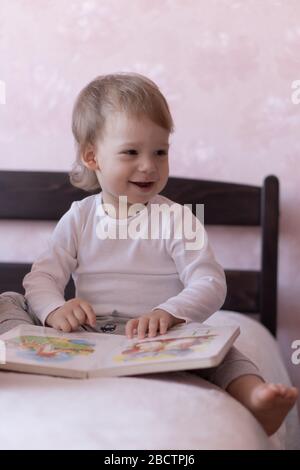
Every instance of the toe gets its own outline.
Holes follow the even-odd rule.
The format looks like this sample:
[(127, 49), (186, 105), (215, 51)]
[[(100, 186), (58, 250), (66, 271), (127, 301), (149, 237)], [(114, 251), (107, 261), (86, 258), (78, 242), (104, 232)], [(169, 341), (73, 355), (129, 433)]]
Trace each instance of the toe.
[(297, 388), (293, 387), (289, 387), (291, 388), (288, 388), (286, 393), (286, 397), (290, 399), (296, 399), (298, 395), (298, 391)]

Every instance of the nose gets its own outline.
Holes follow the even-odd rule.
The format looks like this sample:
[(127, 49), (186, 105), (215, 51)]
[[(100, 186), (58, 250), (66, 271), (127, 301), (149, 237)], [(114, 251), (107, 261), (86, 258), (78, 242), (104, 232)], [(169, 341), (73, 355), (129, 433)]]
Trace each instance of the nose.
[(143, 156), (139, 161), (139, 166), (138, 168), (141, 173), (152, 174), (154, 175), (158, 173), (157, 161), (151, 156)]

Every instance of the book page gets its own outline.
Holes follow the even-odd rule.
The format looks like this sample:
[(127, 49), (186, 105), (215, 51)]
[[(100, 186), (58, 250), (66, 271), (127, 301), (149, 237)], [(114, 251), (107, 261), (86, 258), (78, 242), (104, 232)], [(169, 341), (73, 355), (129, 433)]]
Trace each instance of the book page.
[(123, 335), (80, 332), (64, 333), (48, 327), (28, 326), (23, 325), (13, 329), (1, 336), (5, 343), (7, 369), (10, 364), (14, 366), (14, 370), (53, 374), (82, 377), (108, 375), (125, 375), (177, 369), (213, 366), (216, 358), (225, 348), (229, 348), (239, 332), (239, 327), (214, 327), (197, 323), (179, 324), (170, 330), (166, 334), (140, 340), (136, 338), (128, 339)]
[(5, 343), (6, 351), (6, 362), (18, 364), (29, 364), (46, 369), (48, 367), (54, 367), (59, 369), (78, 370), (83, 370), (87, 371), (96, 367), (101, 367), (102, 358), (105, 354), (109, 354), (110, 349), (115, 343), (122, 344), (124, 337), (116, 335), (112, 336), (104, 334), (92, 333), (64, 333), (51, 328), (32, 326), (23, 326), (23, 325), (12, 330), (1, 336)]
[(135, 365), (158, 364), (174, 362), (173, 363), (197, 361), (197, 363), (201, 368), (201, 361), (219, 354), (223, 348), (233, 336), (235, 330), (238, 335), (237, 328), (231, 327), (218, 328), (196, 323), (178, 325), (170, 330), (164, 335), (158, 335), (152, 338), (147, 338), (140, 340), (134, 338), (124, 343), (125, 348), (121, 349), (116, 344), (111, 356), (107, 355), (104, 359), (103, 366), (111, 368), (125, 366), (134, 368)]

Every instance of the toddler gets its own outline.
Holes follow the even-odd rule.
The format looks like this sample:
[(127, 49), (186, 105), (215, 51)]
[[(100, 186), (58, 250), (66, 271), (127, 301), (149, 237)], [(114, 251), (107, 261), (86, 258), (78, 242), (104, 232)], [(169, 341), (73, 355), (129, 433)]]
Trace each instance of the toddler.
[[(72, 128), (77, 149), (77, 160), (69, 176), (73, 185), (88, 191), (102, 188), (100, 192), (75, 202), (55, 227), (48, 249), (36, 261), (24, 279), (25, 297), (10, 292), (0, 295), (0, 320), (2, 329), (26, 322), (49, 326), (66, 332), (98, 329), (96, 321), (116, 310), (128, 319), (125, 332), (129, 338), (136, 334), (140, 338), (162, 334), (178, 323), (193, 321), (202, 322), (222, 307), (226, 294), (226, 283), (223, 269), (216, 261), (203, 226), (189, 209), (159, 195), (167, 183), (169, 172), (168, 155), (170, 134), (175, 130), (168, 105), (157, 86), (146, 77), (132, 72), (98, 76), (80, 92), (73, 109)], [(277, 430), (297, 399), (297, 389), (283, 385), (266, 383), (255, 365), (233, 347), (219, 367), (196, 372), (225, 390), (252, 412), (269, 435)], [(175, 236), (174, 232), (183, 220), (186, 229), (186, 220), (190, 220), (197, 243), (191, 243), (191, 232)], [(64, 290), (71, 274), (76, 286), (76, 297), (65, 302)], [(163, 209), (159, 215), (162, 223), (154, 222), (154, 207)], [(158, 227), (161, 233), (155, 232)]]

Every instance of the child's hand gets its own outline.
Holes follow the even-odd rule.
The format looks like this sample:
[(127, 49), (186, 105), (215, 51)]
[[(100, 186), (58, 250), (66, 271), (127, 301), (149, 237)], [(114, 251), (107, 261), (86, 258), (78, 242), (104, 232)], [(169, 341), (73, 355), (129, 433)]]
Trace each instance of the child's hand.
[(148, 337), (156, 337), (158, 330), (160, 334), (165, 334), (169, 328), (177, 324), (186, 321), (175, 317), (169, 313), (161, 309), (156, 309), (149, 314), (145, 314), (137, 318), (131, 319), (126, 324), (125, 331), (127, 338), (132, 338), (136, 331), (138, 335), (138, 339), (143, 339), (148, 331)]
[(91, 326), (96, 326), (96, 315), (92, 308), (90, 304), (83, 300), (78, 298), (75, 298), (68, 301), (62, 306), (53, 311), (47, 316), (46, 320), (46, 324), (58, 330), (61, 330), (65, 332), (69, 332), (74, 331), (81, 325), (87, 323)]

